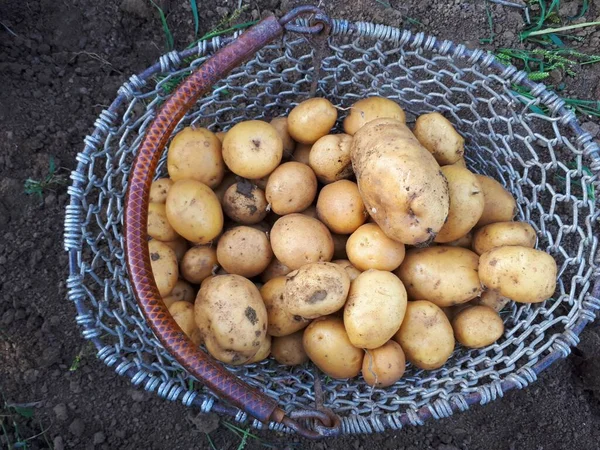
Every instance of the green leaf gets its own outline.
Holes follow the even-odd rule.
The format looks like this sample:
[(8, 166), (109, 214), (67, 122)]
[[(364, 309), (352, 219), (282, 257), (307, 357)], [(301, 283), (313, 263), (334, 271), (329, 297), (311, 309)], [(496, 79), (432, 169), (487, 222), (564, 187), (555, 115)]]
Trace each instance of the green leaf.
[(24, 407), (18, 406), (12, 406), (12, 407), (16, 413), (25, 418), (29, 418), (33, 417), (34, 413), (34, 412), (33, 408)]
[(170, 30), (167, 22), (166, 17), (162, 9), (152, 0), (149, 0), (152, 4), (157, 10), (159, 14), (164, 34), (165, 34), (166, 44), (167, 50), (171, 51), (174, 47), (174, 41), (173, 36)]
[(192, 13), (194, 19), (195, 35), (196, 36), (198, 35), (199, 25), (199, 16), (198, 11), (197, 4), (196, 0), (190, 0), (190, 2)]

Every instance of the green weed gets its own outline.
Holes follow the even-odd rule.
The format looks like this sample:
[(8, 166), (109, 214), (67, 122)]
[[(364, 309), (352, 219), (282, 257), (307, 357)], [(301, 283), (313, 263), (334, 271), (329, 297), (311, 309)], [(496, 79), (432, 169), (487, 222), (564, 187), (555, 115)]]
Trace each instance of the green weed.
[(29, 195), (35, 195), (42, 199), (45, 191), (54, 191), (60, 187), (68, 185), (68, 180), (65, 174), (59, 172), (61, 168), (57, 169), (55, 163), (54, 158), (51, 157), (49, 161), (49, 166), (47, 175), (41, 180), (36, 180), (29, 178), (24, 182), (24, 192)]
[(163, 9), (152, 0), (150, 0), (151, 4), (155, 7), (158, 12), (161, 23), (165, 37), (167, 51), (173, 50), (174, 46), (174, 39), (167, 22)]
[(485, 44), (485, 43), (489, 44), (493, 43), (495, 36), (494, 30), (493, 15), (492, 15), (488, 0), (486, 0), (485, 3), (486, 14), (488, 23), (489, 33), (489, 37), (487, 38), (480, 39), (480, 43)]
[(194, 24), (195, 36), (197, 37), (198, 32), (199, 28), (199, 18), (198, 9), (197, 5), (196, 0), (190, 0), (190, 4), (194, 20)]
[[(0, 429), (7, 445), (8, 450), (29, 448), (31, 441), (41, 437), (43, 438), (48, 448), (52, 449), (53, 447), (48, 438), (47, 432), (51, 426), (44, 428), (39, 418), (36, 421), (40, 431), (34, 435), (27, 437), (24, 436), (20, 428), (19, 424), (25, 421), (34, 421), (35, 411), (33, 407), (39, 403), (21, 404), (9, 404), (1, 392), (3, 401), (0, 410)], [(11, 434), (14, 440), (11, 440)]]

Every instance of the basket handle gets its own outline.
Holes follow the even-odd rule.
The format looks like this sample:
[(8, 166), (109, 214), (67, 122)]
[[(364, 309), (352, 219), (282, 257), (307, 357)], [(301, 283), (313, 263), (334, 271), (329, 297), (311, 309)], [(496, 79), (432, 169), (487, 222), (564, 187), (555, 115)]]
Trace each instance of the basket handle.
[[(311, 6), (303, 6), (294, 9), (279, 20), (272, 16), (266, 18), (245, 32), (231, 43), (217, 52), (190, 75), (165, 102), (146, 132), (132, 167), (127, 190), (124, 221), (125, 246), (127, 266), (135, 298), (148, 323), (162, 344), (183, 367), (214, 392), (262, 422), (274, 421), (286, 425), (301, 435), (310, 438), (338, 435), (341, 428), (340, 419), (332, 412), (323, 408), (295, 411), (287, 416), (274, 400), (250, 386), (229, 372), (220, 364), (191, 342), (172, 318), (158, 291), (151, 268), (148, 246), (147, 222), (150, 186), (161, 154), (171, 134), (179, 121), (201, 96), (230, 71), (270, 42), (283, 34), (285, 26), (292, 31), (313, 34), (328, 30), (329, 20), (320, 10)], [(288, 23), (301, 14), (316, 14), (313, 22), (308, 28)], [(314, 431), (305, 427), (296, 419), (315, 419)]]

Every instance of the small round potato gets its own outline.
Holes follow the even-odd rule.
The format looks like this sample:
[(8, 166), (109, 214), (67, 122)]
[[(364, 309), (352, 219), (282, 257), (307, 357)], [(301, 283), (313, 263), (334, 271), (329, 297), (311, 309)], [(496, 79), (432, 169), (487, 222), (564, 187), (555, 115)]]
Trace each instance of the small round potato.
[(337, 119), (337, 110), (328, 99), (321, 98), (312, 98), (302, 102), (291, 110), (288, 116), (288, 131), (292, 138), (297, 142), (305, 144), (312, 144), (322, 137), (329, 133)]
[(481, 348), (492, 344), (498, 340), (504, 332), (504, 327), (503, 322), (498, 313), (493, 309), (487, 306), (478, 305), (466, 308), (458, 313), (453, 319), (452, 324), (456, 340), (464, 346), (470, 348)]
[(349, 277), (351, 282), (355, 280), (361, 273), (362, 272), (355, 267), (354, 267), (350, 261), (346, 259), (340, 259), (332, 261), (332, 263), (337, 264), (344, 268)]
[(166, 213), (168, 221), (177, 233), (189, 241), (199, 244), (207, 244), (220, 234), (223, 226), (223, 213), (218, 199), (214, 193), (207, 185), (195, 180), (181, 180), (174, 183), (169, 192), (166, 203)]
[(484, 194), (484, 210), (479, 220), (476, 225), (477, 228), (493, 223), (500, 222), (508, 222), (513, 220), (517, 212), (516, 202), (513, 196), (497, 181), (491, 177), (475, 174)]
[(287, 159), (291, 158), (296, 146), (295, 142), (290, 135), (288, 131), (288, 123), (286, 117), (277, 117), (271, 120), (270, 124), (275, 128), (282, 140), (283, 148), (283, 159)]
[(170, 241), (162, 241), (166, 244), (172, 249), (173, 249), (176, 255), (177, 261), (180, 262), (187, 251), (189, 247), (187, 240), (180, 236), (174, 240)]
[(346, 249), (346, 245), (349, 237), (348, 235), (342, 235), (333, 233), (331, 234), (334, 245), (334, 253), (332, 259), (347, 259)]
[(286, 284), (286, 276), (279, 276), (265, 283), (260, 290), (268, 315), (268, 324), (267, 333), (272, 336), (283, 336), (291, 334), (308, 326), (310, 321), (299, 316), (291, 314), (285, 307), (284, 296)]
[(284, 216), (277, 220), (271, 230), (270, 238), (274, 254), (281, 262), (293, 270), (297, 269), (306, 264), (323, 261), (331, 261), (334, 251), (333, 241), (330, 233), (326, 226), (319, 221), (310, 217), (297, 213)]
[(502, 311), (507, 304), (512, 300), (508, 298), (501, 295), (496, 291), (488, 289), (482, 292), (479, 298), (474, 300), (473, 302), (478, 305), (489, 306), (497, 312)]
[(216, 253), (218, 262), (228, 273), (240, 275), (249, 278), (256, 276), (265, 270), (273, 257), (273, 253), (267, 234), (251, 227), (245, 226), (238, 226), (224, 233), (219, 240)]
[(163, 242), (154, 239), (148, 242), (148, 248), (150, 256), (150, 261), (152, 270), (157, 287), (161, 296), (166, 297), (171, 293), (177, 282), (179, 274), (176, 256), (174, 251)]
[(188, 127), (179, 132), (173, 139), (169, 147), (167, 158), (167, 165), (170, 178), (175, 182), (186, 179), (196, 180), (205, 184), (211, 188), (218, 186), (222, 181), (225, 169), (221, 149), (221, 143), (215, 134), (205, 128), (192, 128)]
[(364, 353), (362, 349), (357, 348), (352, 345), (345, 330), (342, 318), (332, 316), (315, 320), (304, 330), (303, 339), (303, 346), (306, 353), (312, 362), (321, 370), (332, 378), (339, 379), (350, 378), (358, 375), (361, 371)]
[(334, 233), (341, 234), (351, 234), (366, 221), (368, 215), (356, 184), (348, 180), (340, 180), (327, 185), (323, 188), (319, 194), (316, 207), (319, 219)]
[(177, 324), (188, 337), (192, 337), (193, 333), (197, 328), (194, 315), (194, 304), (186, 301), (176, 301), (168, 308), (169, 312)]
[(247, 180), (241, 180), (230, 186), (225, 192), (222, 203), (224, 213), (230, 218), (236, 222), (247, 225), (255, 224), (261, 222), (266, 216), (268, 212), (267, 209), (268, 203), (266, 199), (264, 191), (259, 188)]
[(213, 245), (200, 245), (191, 248), (186, 252), (181, 262), (180, 267), (181, 273), (184, 279), (193, 284), (199, 284), (206, 278), (211, 275), (218, 264), (216, 251)]
[(261, 344), (256, 354), (249, 360), (247, 364), (251, 364), (259, 362), (265, 360), (269, 356), (271, 352), (272, 340), (271, 336), (267, 335)]
[(500, 222), (486, 225), (480, 228), (474, 233), (473, 244), (473, 250), (480, 255), (496, 247), (509, 246), (520, 246), (534, 248), (536, 241), (536, 232), (530, 224), (523, 222)]
[(165, 205), (161, 203), (150, 203), (148, 209), (147, 231), (149, 236), (160, 241), (172, 241), (178, 238), (179, 236), (169, 222), (167, 218)]
[(367, 350), (363, 360), (362, 373), (366, 383), (372, 386), (381, 387), (387, 387), (392, 385), (402, 378), (406, 367), (406, 362), (404, 352), (401, 347), (397, 342), (391, 340), (382, 346), (375, 349)]
[(286, 275), (293, 270), (274, 257), (269, 265), (261, 275), (261, 282), (265, 283), (274, 278)]
[(486, 288), (495, 290), (501, 295), (520, 303), (539, 303), (553, 296), (556, 288), (557, 266), (555, 259), (545, 252), (522, 246), (506, 246), (495, 248), (481, 255), (479, 262), (479, 275), (481, 282)]
[(152, 182), (150, 190), (150, 197), (149, 199), (150, 203), (160, 203), (164, 204), (169, 190), (174, 181), (169, 178), (162, 178)]
[(423, 146), (429, 150), (440, 165), (448, 165), (456, 163), (464, 154), (464, 139), (461, 135), (457, 133), (452, 124), (443, 116), (440, 113), (434, 112), (421, 115), (417, 118), (413, 132), (415, 136)]
[(301, 365), (308, 361), (308, 356), (305, 351), (303, 345), (303, 338), (304, 330), (301, 330), (287, 336), (273, 337), (271, 347), (271, 354), (279, 364), (290, 366)]
[(213, 190), (218, 199), (222, 205), (225, 193), (230, 186), (234, 184), (238, 181), (239, 177), (233, 173), (229, 172), (224, 176), (223, 181)]
[(352, 137), (346, 134), (336, 134), (323, 136), (313, 144), (310, 150), (308, 163), (315, 173), (319, 181), (325, 184), (332, 183), (339, 180), (351, 178), (353, 174), (350, 153)]
[(359, 100), (350, 107), (350, 112), (343, 122), (344, 131), (349, 135), (353, 135), (366, 123), (376, 119), (385, 118), (390, 118), (405, 123), (406, 119), (403, 109), (395, 102), (386, 98), (373, 96)]
[(223, 142), (223, 158), (228, 168), (234, 173), (244, 178), (255, 179), (263, 177), (271, 173), (281, 162), (283, 151), (283, 142), (276, 129), (271, 125), (258, 119), (238, 123), (227, 132)]
[(368, 223), (359, 227), (349, 238), (346, 245), (346, 252), (350, 261), (358, 270), (363, 271), (370, 269), (393, 271), (401, 264), (405, 257), (405, 245), (387, 237), (376, 223)]
[(407, 251), (405, 259), (395, 273), (404, 282), (410, 300), (426, 299), (441, 307), (449, 306), (467, 302), (479, 296), (482, 290), (478, 274), (478, 267), (479, 259), (478, 255), (468, 249), (440, 245), (427, 248), (413, 248)]
[(351, 343), (355, 346), (361, 348), (374, 349), (382, 346), (397, 333), (405, 315), (407, 302), (407, 295), (403, 283), (391, 272), (375, 270), (369, 270), (360, 274), (352, 283), (344, 309), (344, 325)]
[(271, 206), (272, 211), (279, 215), (283, 215), (301, 212), (311, 205), (317, 193), (317, 180), (315, 174), (309, 166), (301, 163), (292, 161), (282, 164), (273, 171), (269, 177), (265, 192), (267, 201)]
[(304, 265), (299, 269), (289, 273), (286, 278), (286, 282), (284, 294), (284, 307), (290, 314), (299, 316), (306, 319), (312, 319), (334, 313), (343, 307), (349, 292), (350, 284), (350, 279), (343, 267), (329, 262), (320, 263), (312, 263)]
[(304, 164), (309, 165), (309, 156), (312, 148), (312, 144), (304, 144), (298, 143), (294, 152), (292, 156), (291, 160)]
[(442, 367), (451, 355), (454, 349), (455, 343), (452, 326), (443, 311), (438, 306), (428, 301), (421, 300), (408, 302), (406, 313), (399, 331), (393, 339), (400, 344), (408, 361), (420, 368), (430, 370)]

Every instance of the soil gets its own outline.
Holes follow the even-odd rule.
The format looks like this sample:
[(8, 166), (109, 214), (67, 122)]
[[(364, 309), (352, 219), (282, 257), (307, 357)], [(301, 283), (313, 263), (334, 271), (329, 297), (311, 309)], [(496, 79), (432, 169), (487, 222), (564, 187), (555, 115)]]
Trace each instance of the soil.
[[(63, 213), (68, 200), (65, 183), (60, 181), (75, 165), (75, 157), (101, 109), (108, 105), (126, 78), (154, 62), (164, 51), (165, 40), (156, 10), (148, 0), (114, 0), (28, 1), (6, 0), (0, 2), (0, 313), (0, 389), (2, 394), (0, 446), (7, 449), (21, 438), (31, 448), (79, 449), (148, 448), (210, 448), (208, 435), (217, 449), (238, 449), (242, 441), (214, 415), (201, 415), (179, 403), (170, 403), (136, 389), (96, 359), (92, 348), (82, 337), (74, 320), (75, 309), (66, 298), (67, 257), (62, 248)], [(590, 325), (571, 356), (556, 364), (527, 389), (509, 393), (493, 403), (425, 426), (370, 436), (353, 436), (317, 442), (257, 431), (260, 440), (249, 438), (245, 447), (377, 449), (598, 449), (600, 438), (600, 328)], [(474, 46), (490, 35), (484, 2), (473, 0), (393, 0), (390, 7), (377, 0), (323, 0), (322, 7), (333, 16), (403, 26)], [(519, 47), (518, 35), (523, 23), (518, 10), (490, 3), (495, 39), (483, 48)], [(552, 77), (565, 83), (563, 94), (586, 99), (600, 99), (600, 64), (581, 66), (575, 79), (556, 72)], [(194, 27), (189, 1), (155, 1), (165, 9), (177, 49), (194, 40)], [(210, 30), (237, 7), (237, 0), (200, 1), (200, 34)], [(302, 2), (295, 0), (242, 0), (248, 7), (239, 18), (239, 22), (255, 19), (272, 12), (279, 15)], [(52, 160), (58, 169), (58, 183), (53, 183), (40, 195), (26, 195), (23, 184), (28, 178), (39, 180), (47, 176)], [(579, 33), (585, 40), (576, 46), (585, 52), (598, 47), (600, 32), (588, 27)], [(584, 117), (586, 129), (598, 133), (598, 122)], [(599, 8), (594, 5), (584, 18), (598, 21)], [(563, 8), (577, 11), (577, 1), (563, 2)]]

